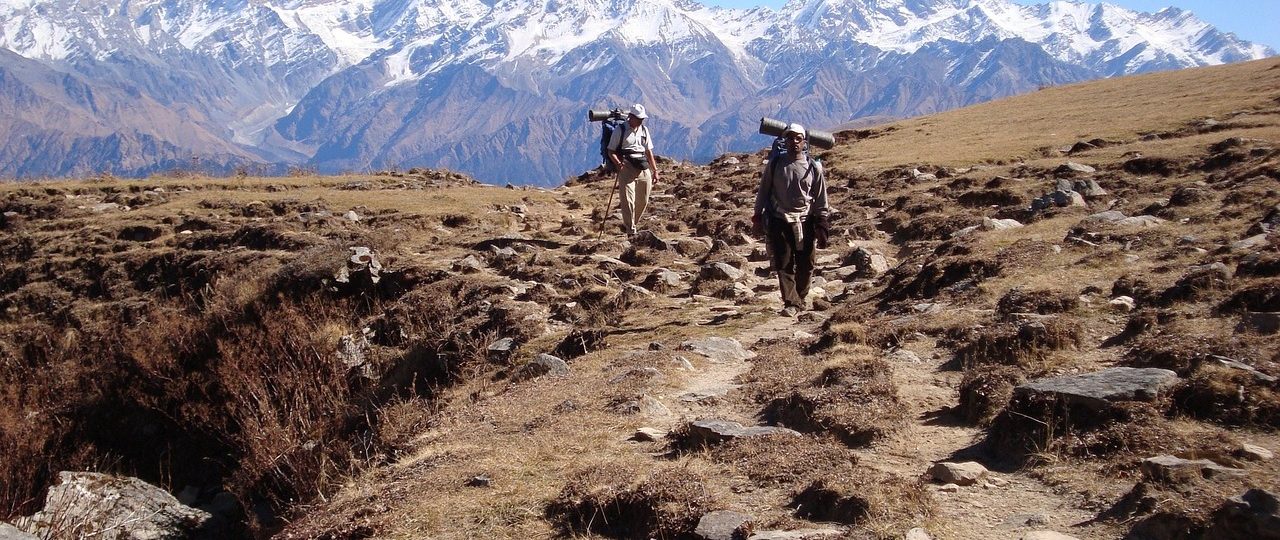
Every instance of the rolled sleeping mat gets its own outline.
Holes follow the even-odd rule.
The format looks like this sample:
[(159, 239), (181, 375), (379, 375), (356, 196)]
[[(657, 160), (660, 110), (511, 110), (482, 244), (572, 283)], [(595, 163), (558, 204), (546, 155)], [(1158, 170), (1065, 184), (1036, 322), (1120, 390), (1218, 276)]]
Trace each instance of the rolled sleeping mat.
[(784, 134), (787, 123), (774, 119), (766, 117), (762, 117), (760, 122), (759, 133), (776, 137), (782, 136)]
[[(835, 141), (833, 134), (821, 130), (806, 129), (806, 137), (810, 144), (825, 149), (830, 149), (834, 147)], [(783, 135), (788, 124), (779, 120), (766, 117), (762, 117), (760, 122), (759, 133), (776, 137)]]
[(609, 118), (613, 111), (607, 110), (598, 110), (588, 109), (588, 117), (589, 121), (594, 122), (603, 121)]
[(834, 147), (835, 141), (833, 134), (828, 132), (809, 129), (806, 134), (807, 140), (813, 145), (828, 150)]

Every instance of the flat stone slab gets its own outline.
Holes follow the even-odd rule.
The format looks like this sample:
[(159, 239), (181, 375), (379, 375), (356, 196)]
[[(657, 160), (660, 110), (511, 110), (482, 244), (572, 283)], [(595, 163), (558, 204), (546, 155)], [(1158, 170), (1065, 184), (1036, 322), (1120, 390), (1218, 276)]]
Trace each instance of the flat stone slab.
[(766, 436), (779, 433), (790, 435), (800, 436), (800, 433), (790, 429), (771, 426), (745, 426), (737, 422), (722, 420), (700, 420), (689, 423), (689, 438), (691, 442), (706, 445), (713, 445), (737, 439)]
[(1162, 455), (1143, 460), (1140, 465), (1144, 477), (1150, 480), (1174, 484), (1180, 484), (1189, 483), (1199, 479), (1209, 479), (1227, 477), (1238, 477), (1248, 474), (1244, 470), (1222, 466), (1217, 463), (1207, 459), (1193, 460), (1182, 459), (1171, 455)]
[(39, 540), (36, 536), (21, 530), (7, 523), (0, 522), (0, 540)]
[(748, 537), (748, 540), (813, 540), (838, 537), (844, 534), (843, 531), (836, 529), (799, 529), (788, 531), (763, 531), (757, 532)]
[(1169, 370), (1154, 368), (1115, 367), (1093, 373), (1047, 378), (1029, 382), (1015, 388), (1014, 396), (1055, 396), (1074, 404), (1082, 405), (1094, 410), (1105, 410), (1112, 402), (1133, 401), (1152, 401), (1179, 380), (1175, 372)]
[(700, 519), (694, 533), (696, 538), (703, 540), (737, 540), (740, 536), (740, 532), (747, 532), (754, 518), (747, 514), (731, 511), (716, 511), (703, 515)]
[(718, 337), (710, 337), (708, 338), (686, 341), (681, 344), (681, 350), (689, 351), (699, 354), (717, 362), (733, 362), (746, 360), (755, 357), (756, 353), (745, 349), (739, 341), (735, 339)]

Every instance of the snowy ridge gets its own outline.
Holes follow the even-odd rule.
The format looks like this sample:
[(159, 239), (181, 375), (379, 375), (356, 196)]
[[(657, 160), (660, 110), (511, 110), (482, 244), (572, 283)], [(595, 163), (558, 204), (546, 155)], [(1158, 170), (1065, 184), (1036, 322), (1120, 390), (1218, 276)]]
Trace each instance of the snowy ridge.
[(931, 112), (1064, 83), (1096, 78), (1256, 59), (1275, 54), (1270, 48), (1240, 40), (1177, 8), (1146, 14), (1110, 5), (1061, 0), (1026, 6), (1007, 0), (791, 0), (782, 8), (729, 9), (705, 6), (693, 0), (110, 0), (0, 0), (0, 47), (54, 69), (181, 111), (206, 130), (272, 163), (308, 163), (322, 169), (355, 170), (386, 163), (447, 165), (475, 174), (536, 174), (538, 182), (552, 182), (589, 165), (592, 155), (584, 150), (552, 157), (524, 153), (526, 168), (501, 169), (519, 161), (493, 154), (505, 148), (537, 148), (582, 128), (581, 107), (643, 101), (668, 122), (663, 140), (685, 140), (685, 157), (699, 159), (750, 143), (749, 125), (763, 114), (788, 116), (809, 125), (832, 126), (865, 117), (892, 118)]

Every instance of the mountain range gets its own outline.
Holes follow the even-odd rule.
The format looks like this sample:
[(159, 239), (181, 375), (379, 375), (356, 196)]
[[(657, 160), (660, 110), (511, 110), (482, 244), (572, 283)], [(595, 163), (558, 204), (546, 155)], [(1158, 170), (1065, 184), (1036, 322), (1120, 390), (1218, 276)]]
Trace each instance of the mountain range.
[(676, 159), (705, 160), (727, 151), (759, 148), (769, 142), (754, 132), (761, 115), (823, 127), (924, 114), (1081, 80), (1263, 58), (1276, 52), (1222, 32), (1181, 9), (1141, 13), (1110, 5), (1060, 1), (1026, 7), (1007, 0), (792, 0), (780, 10), (714, 8), (688, 0), (119, 0), (0, 0), (0, 176), (31, 177), (93, 174), (143, 175), (164, 170), (283, 172), (287, 167), (333, 171), (442, 166), (494, 183), (555, 185), (598, 164), (597, 127), (586, 121), (585, 109), (645, 104), (658, 153)]

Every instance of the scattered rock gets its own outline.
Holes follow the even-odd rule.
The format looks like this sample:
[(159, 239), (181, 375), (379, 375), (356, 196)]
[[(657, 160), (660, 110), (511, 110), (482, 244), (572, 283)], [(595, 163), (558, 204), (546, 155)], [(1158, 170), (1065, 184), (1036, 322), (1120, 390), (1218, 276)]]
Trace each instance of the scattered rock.
[(647, 427), (640, 427), (630, 439), (634, 441), (645, 442), (656, 442), (666, 438), (666, 432), (655, 428)]
[(757, 437), (776, 434), (783, 434), (801, 436), (798, 432), (790, 429), (772, 426), (756, 426), (746, 427), (737, 422), (722, 420), (698, 420), (688, 424), (688, 432), (685, 444), (692, 447), (711, 446), (737, 439)]
[(638, 401), (639, 408), (639, 412), (646, 417), (654, 418), (667, 417), (672, 415), (671, 411), (657, 399), (646, 394), (641, 396)]
[(673, 248), (670, 243), (661, 239), (649, 230), (641, 230), (631, 238), (631, 243), (636, 246), (645, 247), (651, 249), (666, 251)]
[(842, 530), (826, 528), (828, 529), (800, 529), (789, 531), (761, 531), (751, 535), (747, 540), (817, 540), (827, 538), (837, 537), (844, 534)]
[(21, 530), (7, 523), (0, 522), (0, 540), (38, 540), (38, 537)]
[(939, 178), (936, 175), (922, 172), (918, 169), (913, 169), (910, 171), (910, 175), (913, 180), (917, 182), (928, 182), (935, 181)]
[(1202, 537), (1202, 540), (1280, 540), (1280, 498), (1275, 493), (1260, 489), (1251, 489), (1245, 493), (1231, 499), (1214, 513), (1212, 524)]
[(563, 359), (547, 354), (539, 354), (532, 360), (518, 371), (514, 377), (517, 381), (535, 378), (547, 375), (554, 376), (565, 376), (570, 375), (571, 371), (568, 365)]
[(1252, 251), (1264, 248), (1268, 245), (1267, 234), (1259, 234), (1230, 244), (1230, 249), (1234, 251)]
[(367, 352), (370, 348), (371, 344), (369, 339), (372, 335), (372, 331), (366, 327), (365, 331), (359, 334), (350, 334), (344, 335), (339, 337), (336, 353), (340, 361), (349, 368), (356, 368), (364, 365), (367, 357)]
[(917, 527), (909, 530), (905, 536), (905, 540), (932, 540), (932, 538), (925, 529)]
[(939, 482), (946, 484), (950, 483), (962, 486), (974, 485), (984, 478), (988, 473), (987, 469), (981, 464), (974, 462), (953, 463), (949, 462), (940, 462), (934, 464), (928, 471), (932, 478)]
[(918, 364), (922, 363), (922, 359), (914, 352), (904, 349), (899, 348), (892, 351), (886, 355), (886, 359), (895, 364)]
[(890, 267), (888, 259), (883, 255), (873, 250), (863, 247), (859, 247), (852, 252), (849, 256), (847, 262), (856, 268), (855, 276), (860, 277), (876, 277), (889, 271)]
[(357, 246), (348, 248), (351, 253), (344, 266), (340, 268), (334, 278), (336, 282), (346, 284), (355, 281), (366, 281), (371, 284), (377, 284), (381, 278), (382, 266), (371, 249), (366, 247)]
[(59, 472), (57, 485), (50, 487), (46, 495), (44, 509), (32, 516), (19, 518), (15, 524), (20, 529), (42, 538), (68, 531), (76, 531), (80, 533), (111, 533), (103, 538), (136, 539), (183, 539), (191, 537), (213, 518), (209, 513), (183, 505), (171, 494), (136, 478), (115, 476), (89, 472)]
[(700, 273), (700, 277), (704, 279), (721, 279), (735, 281), (742, 278), (744, 274), (742, 271), (726, 263), (720, 262), (715, 262), (702, 266)]
[(1095, 410), (1106, 410), (1111, 402), (1126, 401), (1153, 401), (1162, 392), (1177, 383), (1178, 377), (1173, 371), (1154, 368), (1115, 367), (1100, 371), (1081, 375), (1072, 375), (1040, 379), (1015, 387), (1014, 395), (1054, 397)]
[(1044, 527), (1049, 525), (1051, 518), (1050, 514), (1040, 513), (1034, 514), (1018, 514), (1005, 519), (1004, 524), (1009, 527), (1017, 528), (1026, 527)]
[(938, 487), (937, 490), (938, 492), (947, 493), (956, 493), (960, 491), (960, 486), (956, 484), (952, 483), (948, 483)]
[(517, 345), (514, 338), (507, 337), (496, 340), (487, 347), (487, 352), (489, 360), (493, 362), (506, 362), (514, 351)]
[(1086, 174), (1093, 174), (1097, 172), (1095, 168), (1090, 166), (1070, 161), (1069, 161), (1054, 170), (1054, 174), (1060, 176), (1072, 176)]
[(1087, 198), (1105, 197), (1109, 193), (1104, 189), (1093, 179), (1077, 179), (1072, 184), (1072, 190), (1077, 192)]
[(1020, 540), (1079, 540), (1078, 538), (1053, 531), (1033, 531), (1031, 532), (1024, 533), (1017, 538)]
[(984, 217), (982, 225), (980, 227), (984, 230), (991, 231), (1000, 230), (1004, 230), (1023, 227), (1024, 225), (1019, 221), (1012, 219), (996, 219)]
[(350, 221), (354, 222), (358, 222), (362, 219), (353, 209), (344, 214), (344, 218)]
[(730, 338), (714, 337), (686, 341), (681, 344), (680, 349), (697, 353), (715, 362), (736, 362), (754, 358), (757, 354), (745, 349), (738, 340)]
[(1141, 469), (1144, 477), (1148, 480), (1170, 484), (1185, 484), (1201, 479), (1210, 479), (1233, 476), (1242, 476), (1246, 474), (1245, 470), (1226, 467), (1207, 459), (1193, 460), (1188, 460), (1169, 455), (1163, 455), (1145, 459), (1141, 463)]
[(485, 475), (476, 475), (466, 481), (466, 486), (471, 487), (490, 487), (492, 483), (492, 479)]
[(1136, 302), (1134, 298), (1127, 296), (1119, 296), (1109, 301), (1109, 304), (1113, 310), (1123, 313), (1129, 313), (1136, 309)]
[(455, 261), (452, 266), (453, 270), (461, 273), (468, 274), (480, 272), (483, 268), (483, 264), (473, 255), (470, 254), (462, 259)]
[(694, 532), (696, 537), (703, 540), (738, 540), (750, 534), (753, 517), (749, 515), (737, 512), (724, 510), (711, 512), (702, 516)]
[(1058, 190), (1040, 197), (1032, 201), (1031, 206), (1031, 211), (1039, 211), (1054, 207), (1087, 207), (1087, 203), (1082, 195), (1074, 191), (1064, 191)]
[(1252, 444), (1244, 443), (1234, 452), (1238, 457), (1252, 461), (1268, 461), (1274, 458), (1274, 453), (1262, 447)]

